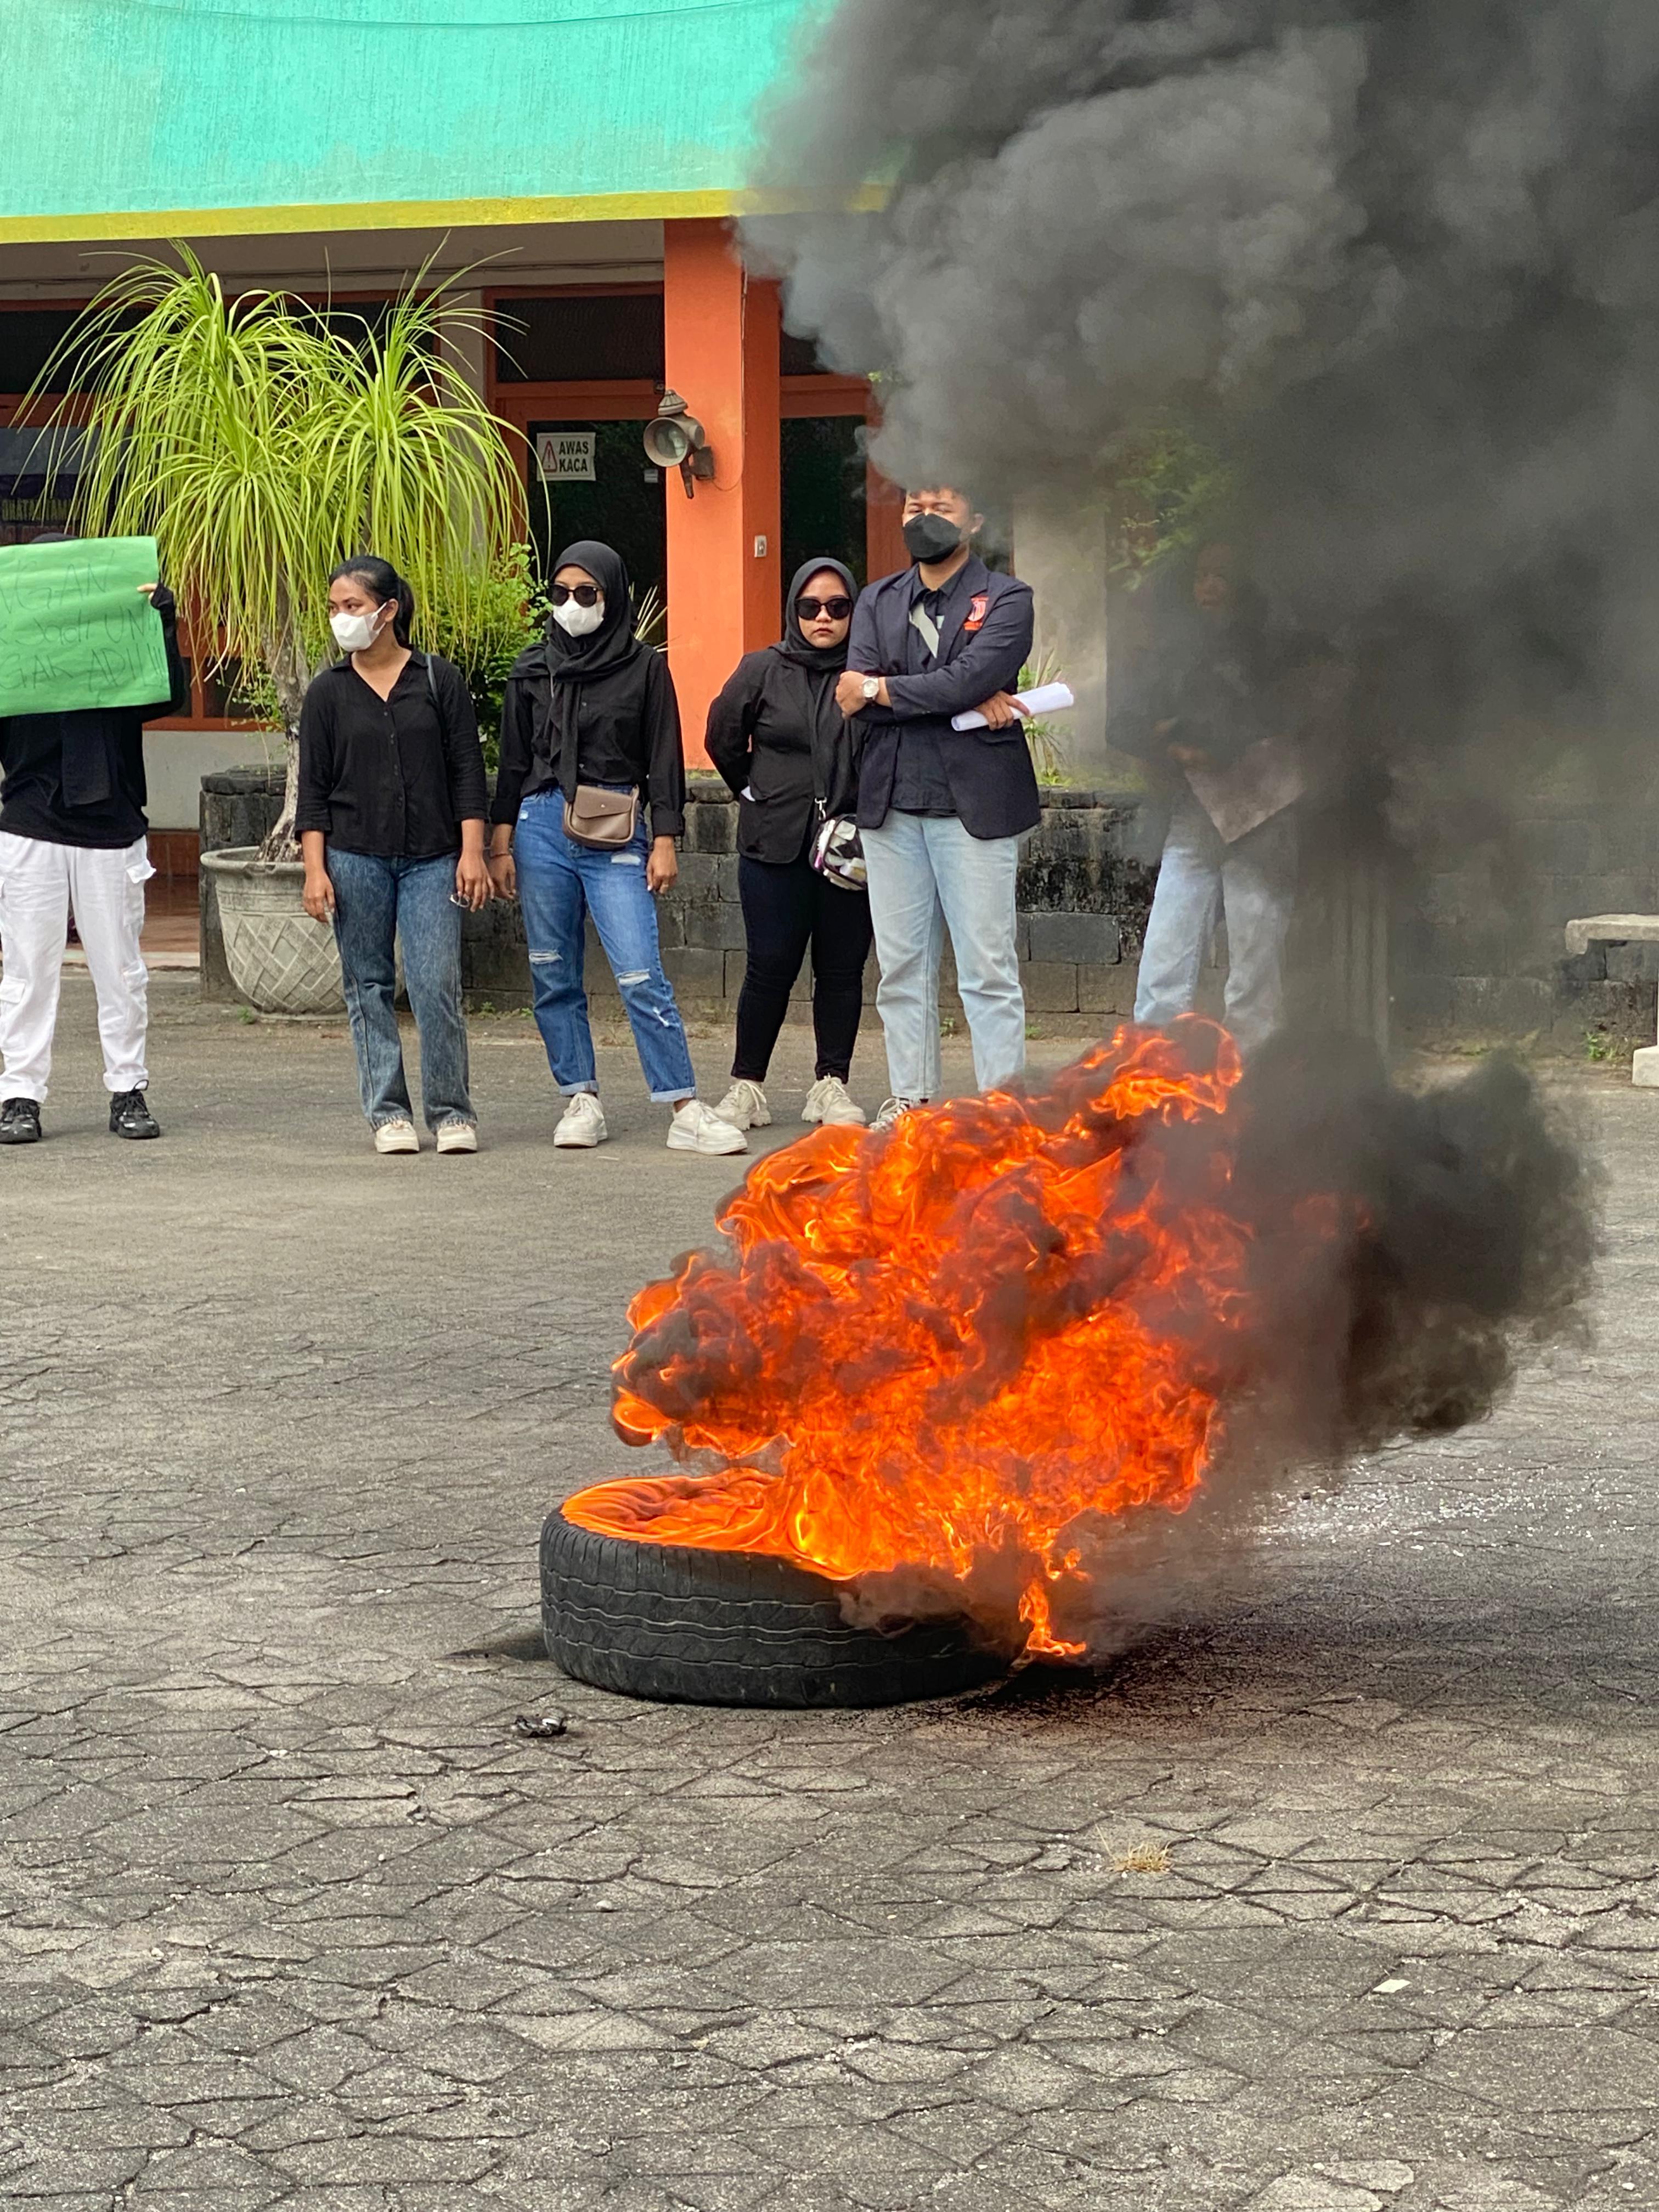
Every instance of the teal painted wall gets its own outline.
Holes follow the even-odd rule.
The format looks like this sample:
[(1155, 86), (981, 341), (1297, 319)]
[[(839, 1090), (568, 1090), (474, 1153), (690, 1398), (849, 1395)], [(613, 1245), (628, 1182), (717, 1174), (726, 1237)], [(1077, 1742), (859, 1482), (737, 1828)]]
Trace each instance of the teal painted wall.
[(728, 191), (742, 187), (757, 104), (787, 69), (795, 32), (824, 0), (0, 0), (0, 236), (18, 236), (26, 221), (107, 212)]

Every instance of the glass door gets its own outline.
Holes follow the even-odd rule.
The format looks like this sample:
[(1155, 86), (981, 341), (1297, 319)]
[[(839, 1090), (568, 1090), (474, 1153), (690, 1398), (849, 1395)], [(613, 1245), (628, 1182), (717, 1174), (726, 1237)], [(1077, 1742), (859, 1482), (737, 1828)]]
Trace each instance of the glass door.
[(613, 547), (627, 564), (640, 607), (654, 592), (658, 606), (663, 603), (666, 577), (665, 487), (661, 472), (651, 466), (642, 449), (642, 422), (632, 419), (605, 422), (534, 421), (528, 426), (528, 520), (539, 575), (550, 582), (561, 550), (580, 538), (597, 539)]

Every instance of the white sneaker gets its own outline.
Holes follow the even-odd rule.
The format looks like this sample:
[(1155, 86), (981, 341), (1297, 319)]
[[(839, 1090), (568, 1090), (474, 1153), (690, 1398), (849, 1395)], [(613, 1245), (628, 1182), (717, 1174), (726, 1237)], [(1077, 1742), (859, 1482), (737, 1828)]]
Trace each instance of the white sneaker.
[(592, 1149), (607, 1139), (608, 1131), (599, 1097), (593, 1092), (583, 1091), (574, 1094), (555, 1131), (553, 1141), (556, 1147), (571, 1149)]
[(459, 1121), (452, 1121), (441, 1126), (436, 1133), (436, 1150), (439, 1154), (453, 1153), (476, 1153), (477, 1150), (477, 1137), (476, 1126)]
[(717, 1107), (712, 1109), (720, 1118), (739, 1130), (770, 1126), (774, 1118), (762, 1085), (748, 1079), (738, 1079), (733, 1081), (728, 1091)]
[(927, 1101), (892, 1097), (885, 1101), (877, 1116), (874, 1127), (878, 1131), (890, 1130), (899, 1121), (927, 1103)]
[(746, 1134), (697, 1098), (688, 1101), (676, 1111), (671, 1121), (667, 1142), (668, 1150), (718, 1156), (745, 1152), (750, 1149)]
[(831, 1075), (817, 1080), (808, 1093), (803, 1107), (802, 1120), (806, 1122), (837, 1126), (865, 1126), (868, 1121), (865, 1112), (852, 1097), (842, 1080)]
[(416, 1154), (420, 1151), (420, 1140), (414, 1126), (406, 1120), (398, 1119), (376, 1126), (374, 1133), (374, 1150), (380, 1154)]

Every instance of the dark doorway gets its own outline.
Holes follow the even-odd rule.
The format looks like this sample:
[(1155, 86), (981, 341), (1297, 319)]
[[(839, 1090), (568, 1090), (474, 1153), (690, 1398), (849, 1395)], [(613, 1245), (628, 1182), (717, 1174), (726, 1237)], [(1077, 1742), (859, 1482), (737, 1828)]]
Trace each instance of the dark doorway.
[[(666, 577), (665, 493), (660, 472), (650, 467), (642, 449), (641, 422), (627, 420), (596, 422), (534, 422), (529, 427), (529, 517), (538, 573), (548, 581), (560, 550), (577, 539), (593, 538), (614, 547), (627, 564), (639, 605), (653, 591), (662, 603)], [(539, 457), (545, 452), (556, 475), (544, 477)]]
[(782, 567), (785, 586), (803, 563), (817, 556), (830, 556), (846, 564), (861, 586), (867, 580), (866, 475), (860, 416), (843, 415), (787, 419), (782, 423)]

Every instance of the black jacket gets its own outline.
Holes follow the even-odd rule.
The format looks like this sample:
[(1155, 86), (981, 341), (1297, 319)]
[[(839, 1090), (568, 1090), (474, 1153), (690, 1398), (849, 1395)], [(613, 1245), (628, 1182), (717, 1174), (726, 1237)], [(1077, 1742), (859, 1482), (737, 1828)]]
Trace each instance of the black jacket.
[(891, 708), (871, 705), (856, 718), (865, 734), (859, 784), (858, 820), (862, 827), (879, 828), (891, 807), (901, 730), (909, 726), (934, 736), (958, 817), (970, 835), (983, 840), (1019, 835), (1036, 826), (1042, 813), (1035, 771), (1023, 727), (957, 732), (950, 726), (952, 714), (974, 708), (996, 691), (1015, 690), (1034, 641), (1034, 608), (1030, 587), (969, 557), (942, 634), (936, 665), (910, 673), (920, 643), (909, 620), (918, 586), (917, 569), (908, 568), (868, 586), (860, 597), (853, 620), (848, 664), (850, 670), (888, 678)]
[[(163, 627), (170, 696), (149, 705), (0, 719), (0, 831), (34, 840), (88, 848), (123, 849), (145, 836), (147, 788), (143, 757), (143, 725), (147, 720), (183, 709), (190, 700), (190, 677), (179, 650), (175, 604), (171, 592), (158, 585), (150, 602)], [(83, 785), (89, 775), (93, 795), (74, 804), (66, 790), (65, 750), (76, 753)]]
[(342, 848), (381, 857), (410, 860), (436, 858), (459, 849), (461, 821), (486, 818), (487, 791), (475, 712), (465, 679), (449, 661), (414, 651), (385, 701), (355, 670), (349, 656), (320, 672), (307, 689), (301, 715), (296, 834), (319, 830)]
[(569, 801), (580, 782), (637, 787), (648, 802), (652, 836), (681, 836), (684, 827), (685, 775), (679, 709), (665, 655), (646, 648), (612, 672), (577, 685), (561, 685), (575, 743), (555, 727), (552, 686), (545, 647), (538, 645), (520, 656), (507, 684), (503, 703), (500, 763), (492, 818), (498, 824), (515, 822), (522, 797), (556, 784)]
[(1170, 745), (1201, 751), (1213, 767), (1227, 769), (1272, 731), (1275, 689), (1295, 659), (1289, 640), (1271, 631), (1254, 592), (1248, 593), (1232, 620), (1222, 621), (1207, 617), (1167, 591), (1151, 605), (1152, 635), (1139, 650), (1126, 653), (1115, 674), (1109, 738), (1115, 749), (1146, 762), (1158, 773), (1169, 775)]
[(745, 656), (710, 708), (706, 742), (709, 759), (739, 800), (738, 851), (747, 858), (785, 865), (803, 857), (816, 828), (819, 799), (829, 814), (847, 814), (856, 803), (858, 732), (845, 720), (836, 702), (836, 673), (808, 670), (774, 646)]

